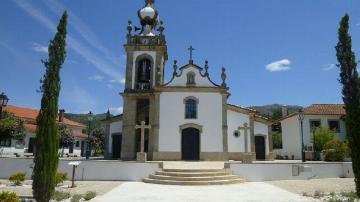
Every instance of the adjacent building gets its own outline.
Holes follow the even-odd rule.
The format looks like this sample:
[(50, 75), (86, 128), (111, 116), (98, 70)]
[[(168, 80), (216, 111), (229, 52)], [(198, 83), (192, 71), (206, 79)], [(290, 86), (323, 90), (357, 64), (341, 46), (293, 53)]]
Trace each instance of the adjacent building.
[[(16, 106), (7, 105), (3, 110), (7, 112), (11, 113), (17, 118), (23, 120), (25, 124), (26, 134), (25, 138), (20, 140), (11, 139), (11, 138), (4, 139), (0, 139), (0, 155), (32, 155), (35, 149), (36, 149), (34, 143), (36, 135), (36, 129), (37, 127), (36, 122), (36, 118), (40, 112), (38, 110)], [(82, 156), (85, 154), (87, 135), (82, 132), (86, 127), (82, 124), (68, 119), (64, 117), (64, 110), (59, 110), (58, 123), (66, 125), (68, 129), (70, 129), (75, 139), (75, 144), (69, 147), (64, 149), (64, 154), (72, 156)]]
[[(303, 129), (304, 141), (304, 145), (307, 150), (313, 150), (313, 144), (311, 140), (314, 130), (319, 127), (323, 127), (331, 129), (336, 132), (336, 138), (340, 140), (344, 140), (346, 136), (346, 131), (344, 119), (345, 114), (344, 104), (314, 104), (304, 109)], [(292, 155), (296, 159), (301, 159), (301, 146), (302, 142), (301, 137), (301, 126), (299, 118), (299, 113), (293, 113), (279, 120), (281, 122), (282, 134), (282, 141), (283, 147), (280, 153), (283, 156), (288, 156), (288, 158), (292, 158)]]

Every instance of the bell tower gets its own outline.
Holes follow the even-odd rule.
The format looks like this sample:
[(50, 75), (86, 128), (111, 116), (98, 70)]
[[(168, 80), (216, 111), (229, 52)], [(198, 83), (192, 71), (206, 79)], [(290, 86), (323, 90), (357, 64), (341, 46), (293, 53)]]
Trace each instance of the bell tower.
[(123, 128), (121, 154), (121, 159), (126, 160), (134, 160), (136, 157), (136, 152), (140, 151), (140, 131), (135, 129), (135, 125), (139, 124), (144, 121), (153, 127), (145, 133), (145, 150), (148, 154), (148, 159), (152, 160), (152, 153), (158, 151), (159, 117), (159, 93), (155, 91), (156, 87), (163, 85), (164, 81), (164, 69), (165, 63), (168, 59), (166, 42), (164, 33), (164, 26), (162, 21), (159, 21), (159, 15), (154, 6), (154, 0), (145, 0), (145, 6), (138, 11), (138, 15), (140, 22), (141, 28), (133, 27), (132, 22), (128, 22), (125, 49), (127, 56), (125, 86), (124, 92), (122, 94), (124, 103), (123, 110)]

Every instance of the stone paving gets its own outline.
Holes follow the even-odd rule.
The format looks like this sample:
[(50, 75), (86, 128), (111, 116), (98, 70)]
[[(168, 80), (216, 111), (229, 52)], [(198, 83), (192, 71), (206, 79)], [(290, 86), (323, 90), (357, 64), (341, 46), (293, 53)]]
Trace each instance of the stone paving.
[(129, 202), (127, 201), (136, 202), (215, 202), (225, 202), (253, 201), (288, 202), (301, 202), (314, 201), (311, 199), (302, 197), (302, 196), (263, 182), (250, 182), (232, 185), (208, 186), (186, 186), (164, 185), (149, 184), (140, 182), (126, 182), (115, 188), (106, 194), (91, 201), (98, 202)]

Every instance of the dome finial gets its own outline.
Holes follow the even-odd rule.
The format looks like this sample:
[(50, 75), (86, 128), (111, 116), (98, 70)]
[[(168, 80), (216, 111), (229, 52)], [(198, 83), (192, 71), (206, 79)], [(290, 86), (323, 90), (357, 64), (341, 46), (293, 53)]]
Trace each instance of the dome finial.
[(155, 2), (155, 0), (145, 0), (146, 5), (150, 4), (154, 4)]

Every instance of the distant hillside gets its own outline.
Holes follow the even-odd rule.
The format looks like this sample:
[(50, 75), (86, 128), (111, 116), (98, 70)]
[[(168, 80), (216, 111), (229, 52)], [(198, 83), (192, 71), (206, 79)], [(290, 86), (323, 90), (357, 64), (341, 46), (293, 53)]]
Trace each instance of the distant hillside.
[[(262, 116), (267, 116), (271, 117), (275, 116), (275, 120), (276, 118), (280, 118), (281, 116), (282, 106), (284, 105), (278, 104), (270, 104), (272, 105), (257, 106), (253, 106), (249, 107), (249, 108), (257, 110), (259, 114), (264, 115)], [(287, 111), (288, 109), (288, 114), (290, 114), (298, 111), (298, 110), (303, 108), (303, 107), (295, 105), (286, 105)]]
[[(87, 126), (88, 126), (89, 122), (88, 121), (88, 115), (86, 114), (79, 114), (65, 113), (65, 117), (72, 120), (83, 124)], [(102, 127), (105, 125), (100, 121), (106, 118), (106, 113), (103, 114), (99, 114), (93, 115), (93, 121), (91, 123), (91, 128), (97, 128)]]

